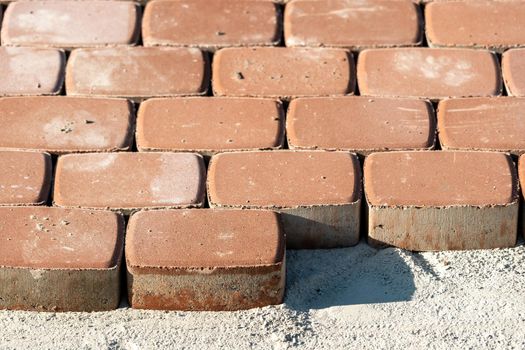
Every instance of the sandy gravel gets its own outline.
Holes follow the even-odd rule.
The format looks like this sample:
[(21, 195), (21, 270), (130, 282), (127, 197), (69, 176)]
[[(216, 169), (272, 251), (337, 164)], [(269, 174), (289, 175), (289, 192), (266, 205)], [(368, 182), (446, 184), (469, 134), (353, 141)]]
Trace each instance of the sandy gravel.
[(288, 277), (286, 302), (282, 305), (232, 313), (201, 313), (136, 311), (129, 309), (125, 303), (117, 311), (97, 313), (41, 313), (0, 311), (0, 348), (99, 349), (143, 349), (166, 348), (191, 349), (284, 349), (296, 347), (306, 349), (521, 349), (525, 349), (525, 248), (522, 241), (518, 247), (510, 249), (462, 252), (426, 253), (417, 254), (395, 249), (376, 250), (363, 243), (348, 249), (288, 252)]

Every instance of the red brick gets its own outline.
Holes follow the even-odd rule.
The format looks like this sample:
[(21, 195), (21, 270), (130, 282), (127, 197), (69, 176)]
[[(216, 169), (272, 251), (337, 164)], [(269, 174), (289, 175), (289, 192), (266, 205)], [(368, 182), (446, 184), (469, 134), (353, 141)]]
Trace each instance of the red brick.
[(417, 251), (497, 248), (513, 246), (516, 241), (518, 217), (518, 187), (515, 167), (509, 155), (496, 152), (388, 152), (371, 154), (364, 162), (364, 185), (368, 206), (368, 234), (371, 242), (386, 244)]
[(0, 209), (0, 308), (32, 310), (61, 311), (94, 311), (115, 309), (118, 305), (120, 292), (119, 287), (120, 275), (119, 271), (123, 247), (124, 222), (122, 217), (108, 211), (98, 211), (74, 210), (46, 207), (5, 207)]
[(496, 57), (492, 52), (483, 50), (455, 49), (403, 48), (389, 49), (365, 50), (360, 54), (357, 69), (359, 88), (362, 95), (372, 96), (413, 97), (427, 98), (435, 100), (448, 97), (495, 96), (501, 94), (501, 82), (499, 65)]
[(502, 57), (502, 67), (504, 80), (507, 91), (510, 96), (516, 96), (525, 97), (525, 49), (513, 49), (504, 53)]
[(104, 208), (126, 212), (142, 208), (175, 208), (198, 207), (203, 206), (205, 193), (204, 187), (205, 169), (202, 157), (192, 153), (123, 153), (106, 153), (72, 154), (59, 157), (56, 171), (54, 193), (54, 203), (59, 206), (67, 207)]
[(296, 151), (246, 152), (219, 153), (211, 158), (207, 182), (208, 192), (208, 201), (211, 208), (271, 209), (280, 212), (287, 238), (287, 247), (292, 248), (323, 248), (354, 245), (359, 239), (360, 187), (361, 180), (359, 163), (355, 155), (347, 152)]
[(483, 98), (453, 99), (441, 101), (438, 108), (438, 118), (439, 136), (442, 149), (457, 150), (481, 150), (510, 152), (516, 154), (521, 154), (525, 152), (525, 98), (501, 97), (499, 98)]
[(218, 51), (214, 57), (213, 70), (213, 90), (215, 95), (224, 96), (243, 96), (272, 97), (288, 99), (292, 97), (309, 96), (343, 95), (353, 93), (355, 82), (354, 62), (351, 53), (342, 49), (302, 48), (226, 48)]
[(37, 205), (46, 203), (49, 193), (52, 169), (51, 157), (45, 153), (14, 151), (0, 151), (0, 190), (0, 206), (5, 205)]
[(195, 209), (191, 210), (168, 210), (139, 212), (131, 217), (126, 238), (126, 254), (128, 273), (128, 291), (131, 307), (143, 309), (208, 310), (234, 310), (265, 306), (282, 302), (285, 287), (284, 236), (277, 214), (270, 211)]
[(26, 149), (39, 150), (57, 154), (75, 152), (129, 150), (132, 144), (134, 119), (133, 108), (129, 101), (116, 99), (81, 98), (58, 96), (48, 97), (12, 97), (0, 99), (0, 148), (7, 149)]
[(374, 0), (351, 2), (346, 0), (324, 1), (296, 0), (286, 6), (284, 21), (284, 29), (286, 46), (304, 46), (345, 47), (355, 49), (370, 47), (413, 46), (421, 44), (422, 34), (419, 21), (420, 15), (418, 6), (409, 0), (396, 1), (386, 0)]
[(82, 47), (91, 47), (113, 45), (129, 45), (137, 42), (139, 32), (137, 27), (139, 7), (134, 3), (122, 1), (68, 1), (47, 0), (43, 1), (20, 1), (10, 3), (5, 13), (1, 34), (2, 45), (29, 46), (47, 46), (67, 48)]
[(430, 149), (434, 147), (436, 135), (435, 130), (435, 119), (432, 106), (428, 101), (409, 99), (370, 98), (364, 97), (351, 96), (347, 97), (323, 98), (301, 98), (292, 100), (289, 106), (286, 123), (288, 144), (291, 149), (310, 149), (343, 150), (352, 151), (364, 155), (377, 151), (412, 149)]
[(138, 114), (137, 129), (137, 146), (140, 151), (160, 150), (179, 151), (193, 151), (208, 155), (221, 151), (242, 150), (273, 149), (281, 148), (284, 141), (284, 114), (281, 103), (275, 100), (250, 98), (197, 97), (193, 98), (151, 99), (141, 104)]
[(119, 48), (91, 49), (79, 49), (72, 51), (68, 62), (66, 78), (66, 89), (68, 95), (125, 97), (140, 100), (150, 97), (191, 95), (201, 95), (205, 93), (208, 85), (208, 78), (207, 59), (200, 50), (191, 48), (152, 48), (136, 47), (132, 48), (123, 47)]
[(213, 50), (221, 47), (242, 46), (269, 46), (279, 44), (281, 33), (279, 15), (276, 5), (270, 2), (255, 2), (251, 0), (238, 0), (234, 1), (226, 0), (189, 0), (183, 1), (155, 0), (149, 2), (146, 7), (142, 24), (144, 46), (165, 45), (199, 47), (204, 49)]
[(65, 56), (63, 51), (51, 49), (28, 48), (0, 47), (0, 65), (2, 68), (2, 79), (0, 79), (0, 96), (48, 95), (54, 95), (59, 94), (63, 84), (64, 76)]

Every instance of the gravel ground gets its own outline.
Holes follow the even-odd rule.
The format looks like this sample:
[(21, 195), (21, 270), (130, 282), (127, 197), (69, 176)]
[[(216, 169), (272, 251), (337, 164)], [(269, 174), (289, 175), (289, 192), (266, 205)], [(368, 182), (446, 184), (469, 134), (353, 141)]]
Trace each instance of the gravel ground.
[(525, 247), (521, 241), (517, 247), (510, 249), (459, 252), (413, 253), (393, 248), (377, 250), (362, 243), (355, 247), (344, 249), (288, 252), (287, 296), (283, 305), (237, 312), (168, 312), (131, 310), (124, 302), (117, 311), (93, 313), (44, 313), (0, 311), (0, 349), (44, 348), (49, 349), (147, 349), (166, 348), (189, 349), (284, 349), (296, 347), (306, 349), (445, 349), (525, 349)]

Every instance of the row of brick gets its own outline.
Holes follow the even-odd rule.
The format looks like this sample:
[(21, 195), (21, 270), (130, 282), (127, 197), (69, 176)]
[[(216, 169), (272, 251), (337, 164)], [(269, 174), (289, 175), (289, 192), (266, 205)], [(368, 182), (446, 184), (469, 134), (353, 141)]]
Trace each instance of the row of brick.
[[(343, 49), (307, 48), (259, 48), (232, 48), (219, 50), (214, 56), (212, 85), (214, 96), (229, 96), (268, 97), (286, 99), (304, 96), (329, 96), (354, 94), (357, 79), (360, 94), (368, 96), (412, 97), (436, 100), (449, 97), (498, 96), (502, 93), (502, 75), (509, 95), (525, 97), (525, 49), (512, 49), (503, 54), (502, 73), (496, 55), (487, 50), (411, 48), (365, 50), (359, 56), (356, 75), (352, 53)], [(97, 96), (124, 97), (139, 101), (151, 97), (205, 95), (211, 78), (207, 55), (195, 48), (121, 48), (77, 49), (71, 52), (66, 69), (64, 52), (53, 49), (2, 47), (0, 51), (0, 63), (5, 70), (0, 86), (0, 96), (27, 95), (55, 95), (61, 92), (64, 79), (66, 94), (74, 96)]]
[(115, 1), (47, 1), (13, 2), (7, 7), (1, 33), (2, 45), (29, 46), (48, 46), (66, 48), (129, 45), (137, 45), (140, 31), (145, 46), (167, 45), (172, 46), (188, 46), (211, 50), (223, 47), (248, 46), (270, 46), (279, 44), (283, 30), (285, 46), (341, 47), (355, 49), (376, 47), (417, 46), (423, 44), (424, 26), (429, 46), (489, 48), (500, 51), (507, 48), (525, 46), (525, 35), (521, 29), (521, 24), (525, 19), (525, 2), (475, 1), (437, 2), (425, 6), (426, 25), (422, 26), (423, 16), (418, 4), (410, 0), (373, 0), (359, 1), (335, 0), (325, 1), (295, 0), (286, 5), (283, 15), (278, 6), (269, 1), (237, 0), (191, 0), (181, 1), (159, 0), (150, 1), (145, 8), (142, 23), (140, 7), (135, 2)]

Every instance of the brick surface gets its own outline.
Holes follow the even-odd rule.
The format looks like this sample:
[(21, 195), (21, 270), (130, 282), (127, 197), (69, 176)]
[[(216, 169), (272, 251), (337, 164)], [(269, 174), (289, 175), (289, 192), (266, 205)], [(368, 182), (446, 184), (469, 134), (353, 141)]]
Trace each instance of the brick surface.
[(393, 152), (372, 154), (364, 162), (364, 185), (369, 214), (368, 228), (369, 240), (374, 243), (386, 244), (417, 251), (472, 249), (510, 247), (516, 244), (519, 201), (517, 179), (515, 167), (509, 155), (493, 152)]
[(270, 211), (262, 211), (196, 209), (192, 210), (168, 210), (139, 212), (131, 217), (126, 238), (126, 255), (128, 271), (128, 288), (130, 303), (133, 308), (190, 310), (236, 310), (281, 303), (283, 298), (285, 277), (284, 248), (284, 236), (277, 214)]
[(119, 270), (123, 247), (124, 225), (123, 218), (111, 212), (99, 211), (74, 210), (46, 207), (5, 207), (0, 209), (0, 308), (32, 310), (63, 311), (93, 311), (114, 309), (118, 306), (120, 293), (119, 286), (120, 275)]
[(99, 153), (66, 155), (59, 157), (55, 176), (54, 203), (59, 206), (69, 207), (106, 208), (122, 211), (128, 213), (136, 209), (145, 208), (172, 208), (199, 207), (203, 205), (205, 193), (204, 187), (205, 175), (205, 169), (202, 157), (189, 153), (124, 153)]
[(189, 95), (201, 95), (206, 92), (208, 84), (208, 78), (207, 59), (200, 50), (191, 48), (150, 48), (138, 47), (130, 48), (123, 47), (119, 48), (91, 49), (78, 49), (73, 51), (68, 61), (66, 79), (66, 89), (68, 95), (125, 97), (140, 100), (150, 97)]
[(522, 25), (525, 21), (525, 2), (519, 1), (504, 1), (475, 1), (437, 2), (429, 4), (425, 8), (426, 30), (427, 39), (430, 46), (482, 47), (500, 51), (510, 47), (521, 46), (525, 45), (525, 33), (522, 29)]
[(407, 99), (374, 98), (351, 96), (347, 97), (323, 98), (301, 98), (292, 100), (289, 106), (286, 123), (288, 146), (292, 149), (307, 149), (348, 150), (364, 155), (377, 151), (408, 149), (430, 149), (434, 147), (436, 137), (435, 128), (435, 119), (432, 106), (428, 101)]
[(457, 150), (488, 150), (508, 152), (515, 154), (521, 154), (525, 152), (525, 126), (523, 122), (525, 118), (525, 98), (502, 97), (498, 98), (483, 98), (453, 99), (441, 101), (438, 108), (438, 117), (439, 137), (442, 149)]
[(0, 151), (0, 190), (0, 206), (5, 205), (37, 205), (46, 203), (49, 193), (52, 169), (51, 157), (47, 153), (7, 151)]
[(377, 96), (412, 97), (428, 98), (435, 100), (448, 97), (491, 96), (500, 95), (502, 88), (498, 61), (495, 55), (489, 51), (482, 50), (454, 49), (403, 48), (389, 49), (365, 50), (360, 54), (357, 67), (359, 90), (362, 95)]
[(292, 97), (307, 96), (343, 95), (353, 93), (355, 82), (354, 62), (351, 53), (342, 49), (302, 48), (226, 48), (218, 51), (214, 57), (213, 70), (213, 90), (215, 95), (273, 97), (288, 99)]
[(140, 151), (160, 150), (179, 151), (193, 151), (206, 155), (210, 155), (221, 151), (242, 150), (277, 149), (282, 147), (284, 140), (284, 113), (281, 103), (275, 100), (250, 98), (219, 98), (206, 97), (196, 98), (151, 99), (141, 104), (138, 114), (137, 127), (137, 146)]
[(0, 79), (0, 96), (46, 95), (55, 95), (59, 93), (62, 87), (64, 76), (65, 55), (63, 51), (51, 49), (28, 48), (0, 47), (0, 67), (2, 67), (2, 79)]
[(145, 46), (160, 45), (186, 46), (197, 47), (212, 50), (222, 47), (241, 46), (270, 46), (279, 43), (281, 34), (280, 17), (276, 5), (270, 2), (256, 2), (249, 0), (239, 0), (235, 1), (225, 0), (189, 0), (183, 1), (155, 0), (149, 2), (145, 9), (142, 27), (143, 31), (143, 39)]
[(210, 161), (207, 180), (209, 205), (213, 208), (225, 208), (274, 209), (280, 212), (287, 238), (287, 247), (292, 248), (323, 248), (354, 245), (358, 242), (359, 232), (360, 200), (361, 196), (360, 186), (361, 180), (359, 163), (356, 156), (348, 152), (294, 151), (276, 151), (268, 152), (242, 152), (222, 153), (214, 156)]
[(384, 0), (374, 0), (350, 2), (346, 0), (324, 1), (296, 0), (286, 6), (284, 20), (284, 30), (286, 46), (306, 46), (345, 47), (355, 49), (370, 47), (411, 46), (420, 44), (422, 40), (422, 33), (419, 22), (420, 16), (418, 5), (409, 0), (396, 1)]
[(10, 97), (0, 99), (0, 149), (28, 149), (39, 150), (57, 154), (75, 152), (129, 150), (132, 144), (134, 119), (133, 107), (127, 100), (91, 98), (81, 98), (57, 96), (48, 97)]
[(502, 57), (502, 64), (503, 76), (507, 92), (511, 96), (518, 96), (525, 97), (525, 49), (513, 49), (504, 53)]
[(46, 0), (44, 1), (22, 1), (10, 3), (6, 10), (2, 26), (1, 37), (2, 45), (31, 46), (47, 46), (67, 48), (133, 44), (137, 41), (139, 32), (137, 27), (139, 14), (139, 8), (135, 3), (122, 1), (68, 1)]

